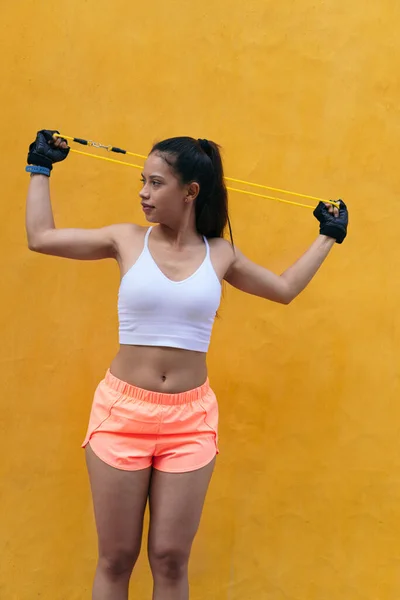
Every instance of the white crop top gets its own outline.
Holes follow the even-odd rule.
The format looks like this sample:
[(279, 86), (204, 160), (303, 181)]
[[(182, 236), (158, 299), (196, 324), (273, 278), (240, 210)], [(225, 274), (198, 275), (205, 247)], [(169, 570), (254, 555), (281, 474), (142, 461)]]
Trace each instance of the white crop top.
[(221, 284), (211, 263), (209, 245), (205, 236), (206, 257), (198, 269), (189, 277), (181, 281), (172, 281), (162, 272), (154, 260), (148, 248), (148, 240), (152, 227), (146, 232), (143, 250), (136, 262), (123, 277), (120, 284), (118, 298), (119, 344), (170, 347), (202, 352), (208, 351), (213, 323), (221, 300)]

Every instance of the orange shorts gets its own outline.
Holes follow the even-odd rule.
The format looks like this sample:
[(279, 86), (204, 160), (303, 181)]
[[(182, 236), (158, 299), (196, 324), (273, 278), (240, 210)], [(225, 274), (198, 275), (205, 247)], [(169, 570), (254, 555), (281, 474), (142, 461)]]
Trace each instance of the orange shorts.
[(124, 470), (140, 470), (151, 466), (162, 471), (174, 473), (186, 472), (198, 469), (208, 464), (218, 452), (217, 440), (218, 422), (218, 404), (214, 393), (210, 388), (208, 380), (202, 386), (182, 393), (168, 394), (149, 391), (136, 387), (118, 379), (108, 370), (105, 377), (99, 384), (95, 393), (86, 437), (82, 445), (83, 448), (90, 442), (91, 449), (101, 460), (113, 467)]

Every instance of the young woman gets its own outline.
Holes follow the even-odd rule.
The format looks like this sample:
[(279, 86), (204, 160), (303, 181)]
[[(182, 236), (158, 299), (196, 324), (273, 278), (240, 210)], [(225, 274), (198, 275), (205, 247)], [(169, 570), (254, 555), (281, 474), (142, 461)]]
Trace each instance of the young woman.
[(287, 305), (307, 286), (336, 242), (341, 243), (346, 236), (348, 216), (345, 204), (341, 201), (339, 210), (321, 202), (313, 213), (320, 222), (320, 235), (296, 263), (279, 276), (252, 262), (222, 236), (228, 221), (228, 204), (221, 159), (217, 145), (212, 142), (184, 137), (166, 140), (153, 146), (144, 166), (140, 199), (147, 221), (152, 225), (148, 228), (129, 223), (117, 224), (97, 229), (59, 229), (55, 227), (50, 200), (49, 181), (52, 164), (66, 158), (70, 149), (65, 140), (53, 138), (54, 131), (41, 130), (29, 150), (27, 171), (32, 173), (27, 198), (26, 226), (29, 248), (37, 252), (74, 259), (115, 258), (121, 273), (118, 303), (120, 349), (95, 392), (87, 434), (84, 443), (93, 499), (99, 546), (99, 558), (93, 586), (93, 600), (127, 600), (130, 575), (140, 551), (143, 517), (147, 500), (150, 508), (149, 559), (154, 581), (153, 600), (185, 600), (189, 597), (188, 565), (191, 546), (199, 525), (202, 508), (217, 454), (218, 406), (207, 377), (206, 356), (215, 315), (219, 305), (223, 279), (242, 291)]

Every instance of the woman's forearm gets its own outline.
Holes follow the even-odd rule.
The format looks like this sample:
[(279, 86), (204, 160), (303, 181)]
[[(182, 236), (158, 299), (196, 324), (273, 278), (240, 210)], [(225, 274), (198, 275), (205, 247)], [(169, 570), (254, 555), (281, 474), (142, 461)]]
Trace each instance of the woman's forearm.
[(289, 293), (289, 302), (300, 294), (312, 279), (328, 255), (335, 243), (335, 239), (320, 234), (315, 241), (305, 253), (290, 267), (280, 276), (287, 282)]
[(27, 195), (26, 208), (26, 229), (28, 244), (30, 247), (35, 245), (39, 236), (44, 232), (55, 227), (53, 214), (50, 197), (49, 176), (33, 174), (31, 177)]

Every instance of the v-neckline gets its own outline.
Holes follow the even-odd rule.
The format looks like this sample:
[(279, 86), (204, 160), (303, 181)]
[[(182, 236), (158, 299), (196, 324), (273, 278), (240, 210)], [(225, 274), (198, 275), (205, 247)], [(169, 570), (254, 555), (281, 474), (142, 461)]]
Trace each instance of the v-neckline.
[(185, 279), (176, 281), (169, 278), (162, 270), (157, 263), (152, 254), (149, 247), (149, 240), (150, 234), (153, 228), (152, 225), (146, 235), (145, 247), (151, 260), (161, 275), (169, 282), (175, 284), (181, 284), (186, 282), (193, 278), (201, 269), (204, 265), (207, 260), (208, 256), (208, 250), (207, 243), (203, 235), (203, 241), (205, 242), (206, 250), (206, 254), (204, 259), (197, 269), (189, 276)]

